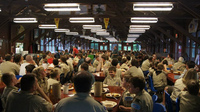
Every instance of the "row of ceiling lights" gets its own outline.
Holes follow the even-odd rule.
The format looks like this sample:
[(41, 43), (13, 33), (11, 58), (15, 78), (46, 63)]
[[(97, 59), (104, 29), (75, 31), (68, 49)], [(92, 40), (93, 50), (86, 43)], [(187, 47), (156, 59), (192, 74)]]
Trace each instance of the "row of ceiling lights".
[[(169, 3), (135, 3), (137, 4), (133, 4), (133, 10), (136, 11), (168, 11), (172, 10), (173, 6), (173, 4)], [(45, 4), (44, 6), (44, 10), (49, 11), (80, 11), (80, 4), (74, 4), (62, 3), (58, 3), (56, 4)], [(129, 34), (128, 35), (127, 42), (133, 42), (136, 38), (140, 36), (139, 34), (143, 33), (150, 28), (150, 25), (130, 25)], [(108, 36), (110, 35), (104, 28), (103, 30), (101, 25), (83, 25), (83, 29), (90, 29), (92, 33), (93, 32), (94, 32), (98, 35)], [(159, 18), (151, 17), (132, 17), (131, 19), (131, 23), (157, 23), (158, 19)], [(70, 32), (70, 30), (68, 29), (57, 29), (56, 25), (39, 25), (39, 28), (46, 29), (55, 29), (55, 32), (66, 32), (66, 35), (78, 35), (78, 32)], [(92, 17), (72, 17), (74, 18), (69, 18), (69, 21), (72, 23), (94, 23), (95, 21), (96, 20)], [(35, 18), (15, 18), (12, 20), (16, 23), (37, 23), (37, 19)], [(136, 33), (137, 34), (132, 34), (132, 33)]]

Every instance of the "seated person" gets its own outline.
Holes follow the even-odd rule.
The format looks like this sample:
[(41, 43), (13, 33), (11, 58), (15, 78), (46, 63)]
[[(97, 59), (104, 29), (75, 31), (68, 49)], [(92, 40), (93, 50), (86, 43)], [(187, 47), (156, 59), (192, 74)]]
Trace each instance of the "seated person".
[(95, 78), (93, 74), (88, 71), (89, 66), (88, 65), (87, 63), (83, 63), (82, 65), (81, 63), (81, 71), (87, 71), (92, 77), (92, 86), (94, 84), (95, 80)]
[(122, 86), (124, 90), (123, 94), (122, 95), (122, 99), (120, 103), (120, 106), (119, 107), (121, 111), (125, 111), (124, 108), (129, 107), (131, 107), (131, 103), (130, 103), (125, 100), (129, 100), (134, 99), (132, 98), (136, 95), (134, 94), (130, 94), (129, 90), (128, 92), (129, 86), (129, 79), (133, 76), (125, 75), (123, 78), (122, 82)]
[(122, 64), (120, 67), (120, 69), (124, 70), (122, 71), (127, 71), (129, 68), (127, 64), (126, 63), (127, 61), (124, 57), (121, 62)]
[[(101, 65), (101, 63), (99, 63), (99, 64), (96, 68), (92, 66), (91, 61), (92, 61), (90, 57), (86, 57), (88, 58), (85, 58), (85, 63), (89, 64), (88, 65), (88, 70), (91, 74), (92, 73), (100, 71)], [(78, 71), (81, 71), (81, 67), (80, 65)]]
[[(111, 63), (112, 66), (116, 68), (116, 76), (121, 78), (122, 77), (122, 73), (121, 69), (116, 66), (120, 65), (118, 63), (118, 59), (116, 58), (114, 58)], [(105, 71), (104, 69), (104, 73), (106, 77), (109, 75), (109, 72), (107, 68)]]
[(157, 67), (157, 70), (153, 72), (153, 77), (152, 75), (153, 82), (155, 89), (159, 91), (160, 92), (164, 91), (165, 86), (167, 86), (167, 79), (166, 74), (167, 73), (163, 72), (164, 68), (163, 64), (159, 63)]
[(130, 85), (129, 91), (131, 94), (135, 94), (137, 95), (133, 98), (133, 102), (131, 104), (131, 112), (152, 112), (153, 110), (153, 104), (152, 97), (144, 90), (145, 86), (145, 81), (143, 77), (139, 76), (134, 76), (136, 77), (132, 77), (129, 81)]
[(89, 112), (106, 112), (106, 111), (103, 106), (92, 98), (89, 94), (90, 91), (92, 86), (91, 83), (92, 83), (92, 79), (91, 75), (88, 72), (84, 71), (80, 71), (82, 72), (78, 72), (74, 77), (73, 82), (74, 80), (74, 85), (76, 93), (74, 96), (65, 98), (58, 102), (57, 106), (56, 107), (54, 112), (84, 112), (82, 111)]
[(16, 78), (14, 73), (10, 72), (11, 73), (4, 73), (1, 78), (2, 81), (6, 86), (3, 91), (2, 96), (1, 94), (2, 107), (5, 108), (5, 106), (8, 94), (12, 91), (18, 91), (18, 88), (14, 86), (18, 83), (18, 82), (17, 78)]
[(106, 84), (110, 86), (120, 86), (121, 84), (121, 78), (117, 76), (116, 75), (116, 67), (112, 66), (107, 70), (109, 71), (109, 75), (104, 79), (103, 84)]
[(174, 63), (173, 67), (173, 71), (178, 71), (178, 70), (183, 72), (185, 68), (185, 64), (182, 62), (184, 62), (184, 58), (183, 57), (179, 57), (178, 62)]
[(180, 95), (179, 94), (180, 104), (180, 111), (178, 112), (200, 112), (200, 107), (199, 109), (200, 103), (200, 97), (198, 96), (199, 90), (199, 83), (195, 80), (189, 80), (187, 84), (186, 85), (187, 89), (186, 87), (187, 91), (182, 91)]
[(25, 65), (26, 73), (32, 73), (32, 72), (35, 67), (35, 65), (31, 64), (30, 64), (26, 66)]
[(44, 112), (51, 112), (53, 111), (53, 107), (49, 99), (48, 101), (47, 101), (41, 97), (33, 94), (35, 91), (39, 89), (39, 84), (38, 86), (37, 80), (34, 74), (26, 74), (28, 75), (24, 75), (21, 80), (21, 91), (19, 92), (12, 92), (8, 95), (5, 110), (5, 112), (33, 112), (37, 111)]
[(143, 62), (141, 66), (142, 71), (144, 72), (149, 70), (150, 66), (151, 62), (152, 64), (152, 59), (154, 58), (151, 57), (147, 57), (149, 58), (144, 61)]
[(101, 58), (97, 55), (95, 56), (96, 58), (93, 63), (93, 66), (96, 68), (97, 67), (99, 63), (99, 58)]
[(55, 68), (51, 70), (50, 73), (50, 78), (47, 80), (48, 84), (48, 91), (50, 86), (50, 85), (57, 84), (55, 83), (60, 83), (59, 80), (60, 80), (60, 76), (58, 68)]

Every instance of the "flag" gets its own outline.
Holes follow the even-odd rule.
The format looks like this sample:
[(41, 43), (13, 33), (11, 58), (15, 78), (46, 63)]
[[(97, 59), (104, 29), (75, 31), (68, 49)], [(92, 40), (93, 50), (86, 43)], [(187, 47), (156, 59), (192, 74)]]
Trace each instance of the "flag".
[(54, 18), (55, 23), (57, 28), (58, 28), (59, 24), (59, 22), (60, 18)]
[(106, 28), (107, 29), (109, 21), (109, 18), (104, 18), (105, 29)]

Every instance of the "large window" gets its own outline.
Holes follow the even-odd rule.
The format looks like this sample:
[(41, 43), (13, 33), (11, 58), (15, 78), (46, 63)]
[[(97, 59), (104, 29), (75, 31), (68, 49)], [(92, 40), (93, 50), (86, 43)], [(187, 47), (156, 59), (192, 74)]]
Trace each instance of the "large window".
[(127, 46), (124, 46), (124, 51), (127, 51)]
[(103, 45), (101, 45), (100, 48), (100, 50), (103, 50)]
[(131, 51), (131, 46), (128, 46), (128, 51)]
[(122, 44), (118, 44), (118, 51), (122, 50)]
[(94, 43), (91, 43), (91, 49), (94, 49)]
[(105, 45), (104, 48), (104, 50), (107, 50), (107, 45)]
[(112, 44), (110, 44), (110, 50), (112, 50)]
[(133, 44), (133, 51), (140, 51), (141, 49), (141, 45), (137, 44)]
[(98, 46), (99, 48), (98, 44), (99, 43), (95, 43), (94, 49), (98, 50)]

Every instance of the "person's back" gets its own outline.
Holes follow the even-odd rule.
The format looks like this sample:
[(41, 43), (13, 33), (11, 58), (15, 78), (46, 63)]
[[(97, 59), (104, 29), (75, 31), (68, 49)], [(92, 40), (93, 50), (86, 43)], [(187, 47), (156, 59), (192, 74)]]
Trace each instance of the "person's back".
[(18, 92), (11, 92), (8, 96), (7, 102), (5, 110), (5, 112), (51, 112), (52, 110), (52, 106), (42, 98), (40, 96), (34, 95), (28, 92), (22, 91)]
[(143, 62), (141, 67), (142, 71), (146, 71), (149, 70), (150, 66), (150, 63), (148, 59)]
[(143, 73), (140, 67), (136, 68), (138, 67), (133, 66), (131, 67), (130, 68), (126, 73), (125, 71), (125, 75), (137, 76), (138, 75), (144, 77)]

